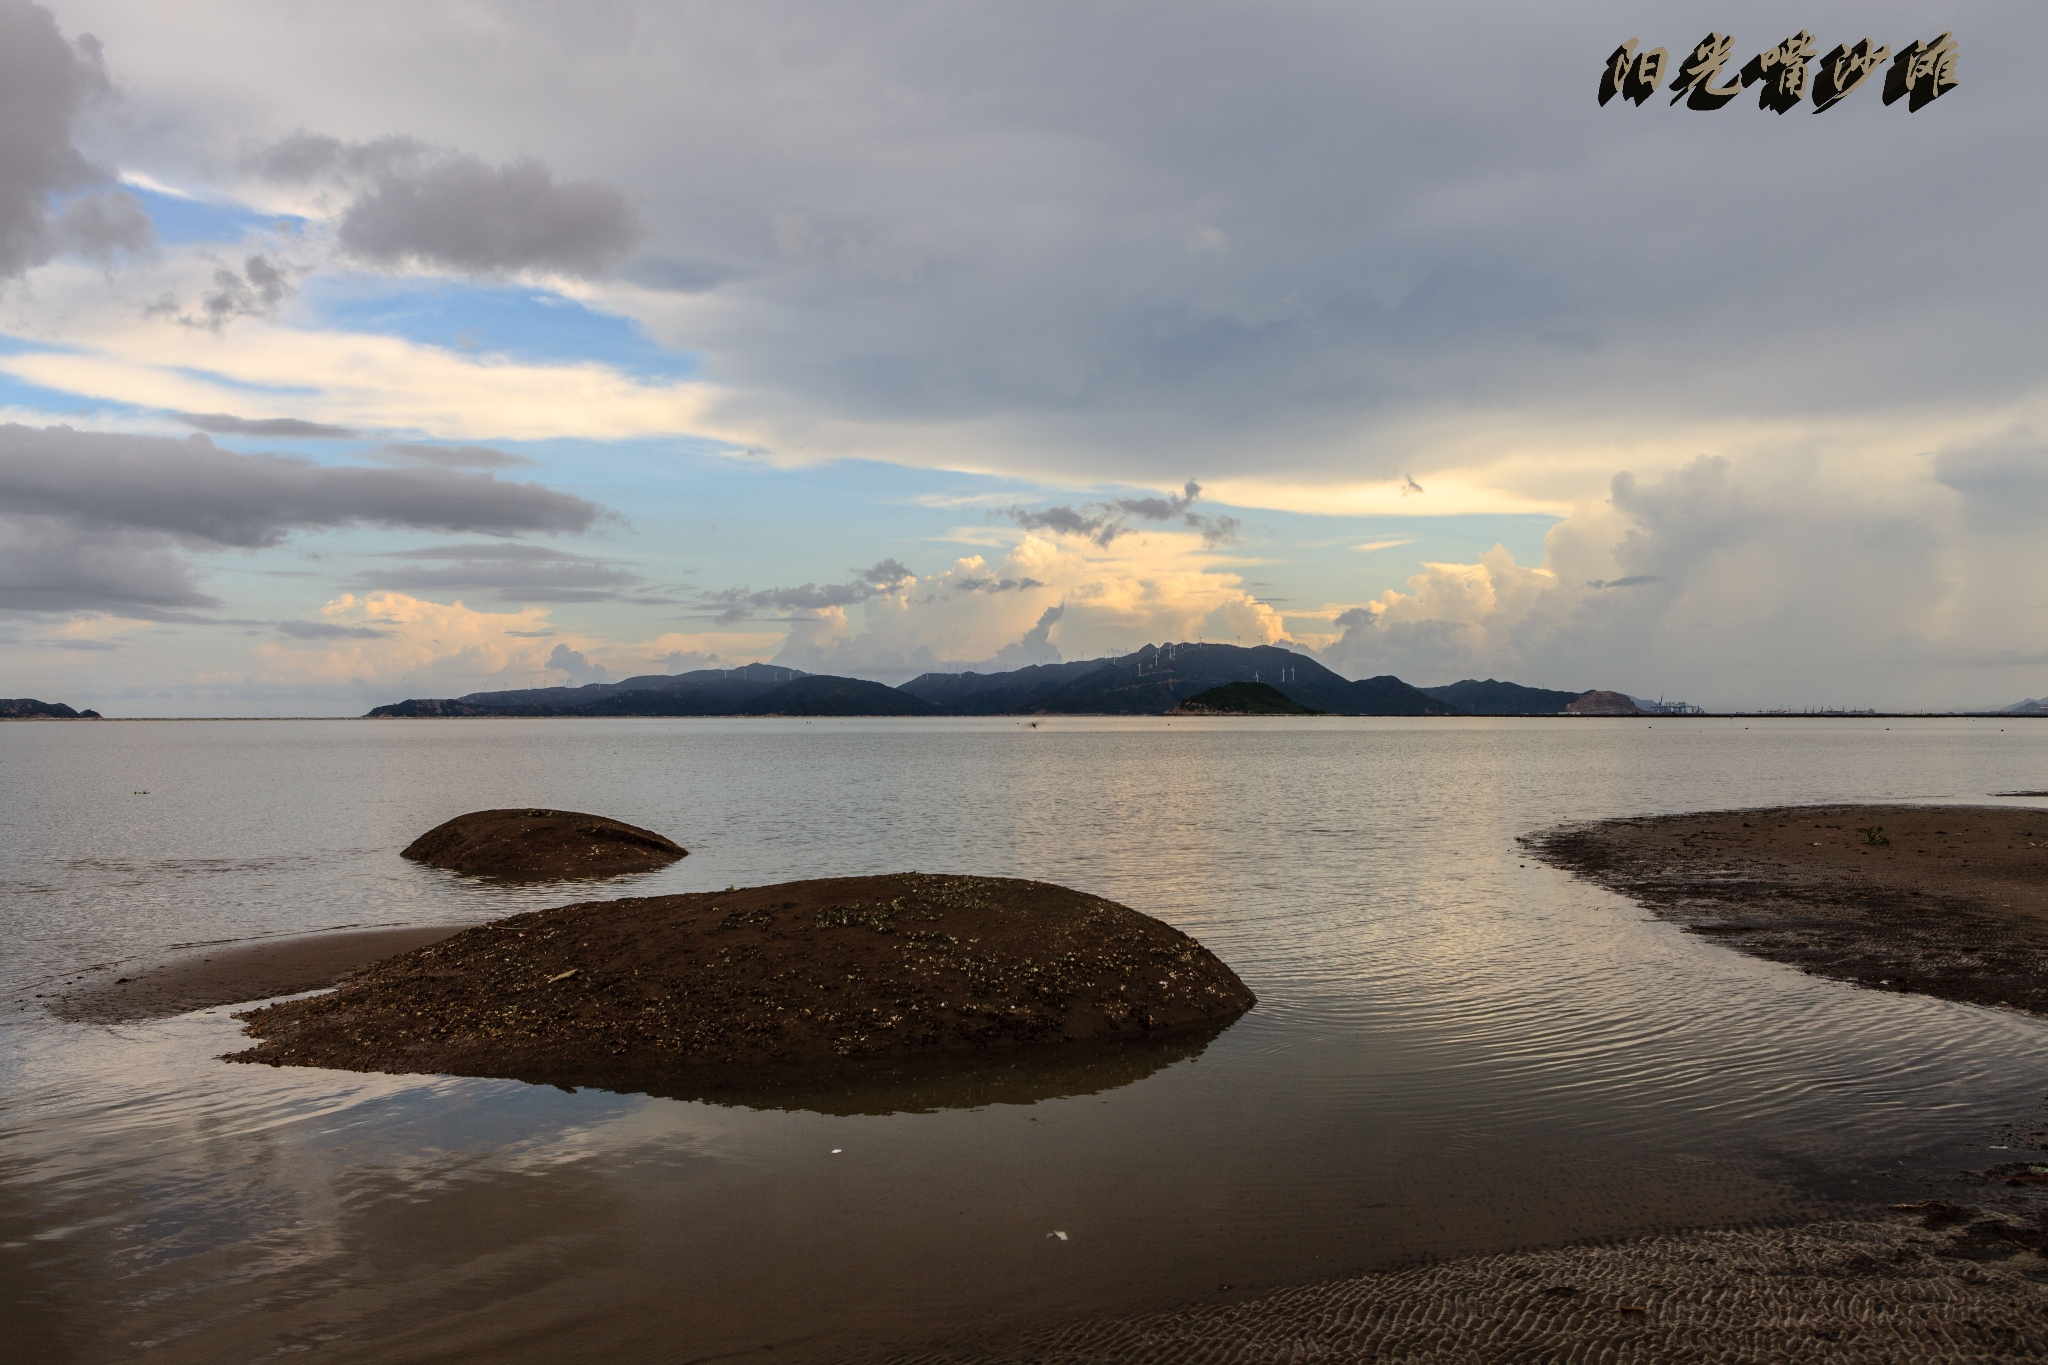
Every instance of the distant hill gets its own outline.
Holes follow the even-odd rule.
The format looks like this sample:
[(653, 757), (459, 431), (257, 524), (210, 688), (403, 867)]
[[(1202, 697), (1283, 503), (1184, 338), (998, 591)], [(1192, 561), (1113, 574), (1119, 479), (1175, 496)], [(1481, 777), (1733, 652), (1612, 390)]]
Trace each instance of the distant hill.
[(936, 707), (882, 684), (765, 665), (750, 665), (744, 668), (630, 679), (621, 683), (471, 694), (457, 699), (414, 699), (373, 709), (371, 718), (601, 716), (720, 716), (775, 715), (824, 716), (937, 714)]
[(78, 711), (63, 703), (49, 703), (30, 698), (0, 699), (0, 719), (101, 719), (100, 714), (92, 710)]
[(1467, 679), (1453, 684), (1420, 688), (1425, 694), (1456, 706), (1473, 715), (1530, 715), (1561, 714), (1581, 693), (1532, 687), (1489, 679), (1483, 681)]
[(1110, 659), (1100, 658), (1086, 661), (1030, 666), (1003, 673), (927, 673), (900, 686), (899, 690), (929, 702), (946, 714), (965, 715), (1029, 714), (1043, 709), (1042, 703), (1076, 681), (1109, 666)]
[[(611, 697), (634, 692), (686, 692), (726, 686), (734, 689), (729, 696), (752, 695), (808, 675), (798, 670), (766, 664), (751, 664), (728, 670), (699, 670), (675, 675), (641, 675), (613, 683), (594, 683), (573, 687), (558, 687), (472, 693), (457, 699), (465, 704), (489, 707), (555, 707), (581, 710)], [(673, 714), (708, 714), (688, 711)]]
[(1300, 654), (1278, 647), (1185, 643), (1146, 647), (1127, 656), (1025, 668), (998, 674), (930, 673), (898, 687), (765, 665), (628, 679), (618, 683), (480, 693), (452, 699), (414, 699), (372, 709), (370, 717), (567, 716), (1162, 714), (1200, 692), (1233, 683), (1265, 683), (1296, 705), (1327, 713), (1354, 715), (1461, 715), (1460, 708), (1387, 675), (1353, 682)]
[(1581, 715), (1625, 715), (1630, 716), (1644, 714), (1633, 699), (1619, 692), (1595, 689), (1584, 693), (1573, 699), (1566, 709), (1566, 714)]
[(950, 710), (949, 700), (965, 714), (1162, 714), (1203, 690), (1235, 682), (1265, 682), (1297, 704), (1332, 714), (1403, 715), (1457, 715), (1459, 710), (1390, 676), (1353, 682), (1301, 654), (1276, 646), (1249, 647), (1203, 643), (1179, 643), (1145, 647), (1127, 656), (990, 675), (965, 675), (977, 681), (964, 684), (955, 680), (963, 675), (928, 674), (903, 685), (902, 689)]
[(772, 691), (755, 702), (745, 714), (808, 716), (869, 716), (936, 715), (941, 713), (932, 704), (880, 683), (827, 675), (808, 675)]
[(748, 706), (787, 683), (808, 676), (798, 670), (763, 664), (753, 664), (729, 670), (700, 670), (674, 675), (643, 675), (612, 683), (471, 693), (455, 699), (414, 699), (373, 709), (368, 715), (374, 718), (590, 715), (726, 715), (743, 713)]
[(2001, 709), (1997, 714), (2018, 715), (2031, 715), (2035, 716), (2048, 715), (2048, 696), (2043, 698), (2023, 701)]
[(1294, 702), (1276, 688), (1263, 682), (1234, 682), (1205, 690), (1181, 702), (1170, 714), (1312, 715), (1322, 713)]

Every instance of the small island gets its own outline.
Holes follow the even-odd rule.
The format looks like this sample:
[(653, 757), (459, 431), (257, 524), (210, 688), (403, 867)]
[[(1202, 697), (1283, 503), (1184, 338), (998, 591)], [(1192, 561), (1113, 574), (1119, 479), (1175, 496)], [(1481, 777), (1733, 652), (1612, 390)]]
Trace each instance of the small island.
[(1278, 689), (1262, 682), (1238, 681), (1210, 688), (1182, 701), (1168, 713), (1174, 715), (1323, 715), (1321, 711), (1299, 704)]
[(257, 1044), (227, 1060), (354, 1070), (487, 1076), (618, 1088), (636, 1074), (654, 1083), (700, 1068), (904, 1058), (1076, 1041), (1144, 1039), (1213, 1027), (1249, 1010), (1257, 998), (1232, 971), (1191, 937), (1129, 907), (1035, 880), (912, 873), (567, 905), (479, 926), (356, 972), (333, 993), (270, 1005), (241, 1016)]
[(422, 835), (400, 853), (409, 860), (466, 874), (530, 880), (610, 876), (656, 869), (687, 856), (687, 851), (661, 834), (608, 817), (550, 809), (504, 809), (473, 812), (451, 819)]

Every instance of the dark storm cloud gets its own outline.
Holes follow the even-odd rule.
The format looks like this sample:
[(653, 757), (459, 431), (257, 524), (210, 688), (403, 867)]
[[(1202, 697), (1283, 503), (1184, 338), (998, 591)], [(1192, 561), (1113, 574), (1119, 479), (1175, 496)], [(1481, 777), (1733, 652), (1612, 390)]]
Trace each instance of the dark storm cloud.
[(224, 451), (201, 435), (185, 440), (0, 425), (0, 610), (35, 613), (101, 611), (165, 620), (178, 610), (220, 605), (198, 587), (198, 572), (178, 550), (275, 546), (293, 531), (371, 525), (502, 535), (587, 530), (604, 512), (593, 503), (534, 484), (503, 483), (488, 475), (431, 470), (317, 466), (304, 461)]
[(366, 626), (351, 626), (322, 622), (310, 622), (295, 620), (284, 620), (276, 623), (277, 632), (289, 638), (305, 640), (364, 639), (387, 638), (393, 633)]
[(506, 602), (581, 602), (618, 601), (644, 605), (672, 605), (675, 599), (662, 591), (640, 589), (645, 577), (610, 561), (542, 546), (511, 543), (477, 543), (433, 546), (384, 552), (375, 557), (417, 561), (403, 567), (370, 569), (359, 578), (362, 587), (417, 592), (485, 591)]
[(365, 573), (361, 581), (367, 587), (416, 593), (487, 592), (503, 602), (575, 602), (630, 601), (645, 605), (664, 604), (670, 599), (623, 591), (643, 582), (642, 576), (601, 561), (577, 560), (538, 563), (502, 560), (474, 560), (433, 568), (417, 565)]
[(219, 607), (221, 601), (199, 589), (197, 571), (177, 554), (174, 543), (163, 534), (107, 527), (88, 534), (61, 518), (0, 514), (0, 612), (51, 614), (104, 611), (144, 619), (159, 619), (191, 609)]
[(377, 458), (393, 463), (426, 465), (454, 469), (501, 469), (533, 466), (536, 462), (526, 457), (478, 445), (460, 445), (446, 446), (410, 443), (394, 443), (383, 446), (376, 454)]
[(721, 609), (715, 618), (725, 625), (756, 618), (757, 613), (800, 613), (856, 605), (892, 592), (914, 578), (913, 571), (893, 558), (884, 559), (867, 570), (854, 570), (854, 580), (845, 584), (813, 584), (757, 590), (735, 588), (699, 594), (698, 602)]
[(624, 261), (644, 234), (644, 226), (627, 197), (609, 186), (587, 181), (557, 182), (547, 164), (528, 156), (495, 166), (472, 154), (429, 148), (413, 139), (394, 137), (357, 145), (301, 131), (252, 154), (244, 164), (260, 176), (289, 183), (329, 180), (348, 185), (354, 196), (339, 218), (337, 235), (343, 247), (362, 262), (396, 268), (422, 265), (486, 276), (536, 270), (589, 278), (605, 274)]
[(410, 137), (390, 136), (362, 143), (347, 143), (333, 137), (300, 130), (252, 152), (244, 160), (245, 168), (264, 178), (287, 184), (304, 184), (327, 179), (361, 179), (413, 169), (430, 157), (430, 148)]
[(166, 533), (187, 541), (248, 548), (274, 546), (293, 530), (364, 524), (494, 534), (587, 530), (603, 512), (596, 504), (531, 483), (502, 483), (490, 475), (436, 470), (322, 466), (277, 456), (245, 455), (220, 449), (201, 435), (186, 440), (0, 425), (0, 506), (10, 511), (62, 517), (84, 527), (122, 527)]
[(16, 275), (68, 249), (100, 257), (148, 245), (155, 234), (134, 198), (114, 190), (91, 193), (59, 207), (56, 200), (108, 183), (111, 173), (89, 161), (72, 143), (76, 126), (89, 107), (112, 96), (99, 43), (87, 34), (67, 43), (48, 9), (21, 0), (0, 0), (0, 280)]
[(177, 420), (200, 431), (217, 434), (283, 438), (324, 439), (349, 439), (358, 435), (353, 429), (292, 418), (247, 419), (227, 414), (173, 413)]
[(2048, 447), (2037, 441), (2019, 437), (1941, 453), (1934, 461), (1935, 480), (1960, 495), (1966, 515), (1974, 523), (1988, 529), (2014, 530), (2039, 527), (2048, 522)]
[[(214, 271), (212, 289), (202, 292), (197, 313), (179, 316), (177, 320), (186, 325), (218, 333), (232, 320), (242, 317), (265, 317), (273, 315), (283, 301), (293, 293), (288, 270), (259, 253), (246, 259), (242, 274), (222, 267)], [(167, 311), (176, 305), (172, 304), (151, 311)]]
[(1086, 504), (1087, 510), (1061, 505), (1042, 509), (1010, 508), (999, 514), (1027, 529), (1044, 529), (1086, 537), (1105, 548), (1130, 530), (1131, 517), (1158, 523), (1179, 519), (1183, 525), (1200, 533), (1205, 543), (1213, 547), (1233, 539), (1241, 526), (1237, 518), (1192, 513), (1187, 510), (1201, 495), (1201, 485), (1190, 479), (1179, 494), (1162, 497), (1121, 498), (1110, 502)]

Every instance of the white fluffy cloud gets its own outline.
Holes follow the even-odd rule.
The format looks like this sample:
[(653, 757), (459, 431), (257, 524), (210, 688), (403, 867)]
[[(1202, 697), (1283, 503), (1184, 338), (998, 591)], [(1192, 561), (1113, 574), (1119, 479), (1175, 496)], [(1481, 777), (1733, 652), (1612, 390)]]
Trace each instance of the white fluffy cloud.
[(1373, 601), (1324, 613), (1344, 633), (1326, 648), (1328, 662), (1354, 674), (1392, 672), (1424, 684), (1491, 676), (1563, 688), (1605, 687), (1726, 707), (1998, 705), (2018, 699), (2048, 665), (2038, 604), (2048, 592), (2048, 571), (2025, 547), (2039, 520), (2005, 511), (2039, 484), (2040, 448), (1995, 447), (1923, 455), (1916, 473), (1870, 479), (1855, 458), (1736, 462), (1706, 455), (1657, 475), (1616, 474), (1606, 499), (1589, 501), (1550, 531), (1541, 566), (1523, 566), (1498, 547), (1473, 564), (1434, 564)]
[(751, 661), (776, 647), (778, 631), (669, 633), (648, 640), (616, 641), (554, 622), (547, 607), (530, 606), (514, 611), (479, 611), (460, 602), (440, 603), (396, 591), (341, 595), (319, 608), (314, 624), (333, 628), (331, 633), (264, 641), (253, 648), (252, 681), (274, 691), (358, 696), (375, 704), (413, 697), (446, 697), (477, 691), (580, 683), (671, 671), (675, 662), (718, 667), (709, 660)]
[(1027, 532), (995, 562), (975, 553), (926, 578), (911, 577), (853, 607), (835, 604), (801, 614), (774, 662), (813, 671), (848, 673), (897, 683), (924, 672), (972, 667), (1000, 669), (1125, 652), (1145, 643), (1200, 639), (1263, 645), (1286, 637), (1279, 614), (1245, 591), (1228, 558), (1209, 546), (1199, 532), (1125, 531), (1105, 547), (1084, 528), (1069, 533)]

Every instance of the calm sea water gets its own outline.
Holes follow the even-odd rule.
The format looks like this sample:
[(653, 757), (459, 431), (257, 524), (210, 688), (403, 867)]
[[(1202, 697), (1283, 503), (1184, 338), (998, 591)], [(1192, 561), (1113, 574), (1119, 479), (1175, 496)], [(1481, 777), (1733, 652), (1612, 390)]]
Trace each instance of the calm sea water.
[[(1860, 991), (1726, 952), (1520, 855), (1514, 836), (1567, 819), (1811, 800), (1989, 800), (1995, 790), (2048, 787), (2048, 726), (1977, 721), (1056, 721), (221, 722), (0, 725), (0, 1356), (44, 1360), (257, 1360), (288, 1354), (349, 1361), (814, 1358), (1101, 1311), (1176, 1305), (1408, 1261), (1676, 1227), (1799, 1217), (1990, 1160), (2002, 1124), (2041, 1116), (2048, 1024), (1998, 1011)], [(1238, 970), (1262, 1003), (1194, 1057), (1163, 1052), (1076, 1071), (1043, 1100), (846, 1115), (432, 1077), (387, 1077), (221, 1064), (240, 1031), (225, 1009), (121, 1028), (56, 1022), (37, 998), (186, 946), (350, 926), (470, 922), (595, 894), (644, 894), (904, 869), (1044, 877), (1116, 899), (1188, 930)], [(468, 809), (532, 804), (598, 811), (671, 834), (693, 852), (673, 869), (572, 891), (495, 887), (403, 863), (396, 852), (426, 827)]]

